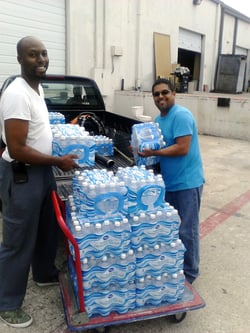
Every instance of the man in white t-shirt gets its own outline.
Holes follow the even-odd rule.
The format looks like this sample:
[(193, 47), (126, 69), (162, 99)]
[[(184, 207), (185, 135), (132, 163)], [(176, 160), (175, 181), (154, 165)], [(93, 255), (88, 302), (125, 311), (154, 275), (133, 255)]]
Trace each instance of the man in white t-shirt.
[(16, 78), (5, 90), (0, 100), (0, 117), (3, 141), (6, 145), (0, 160), (0, 195), (2, 202), (3, 228), (3, 238), (0, 248), (0, 319), (11, 327), (28, 327), (32, 322), (32, 317), (21, 308), (26, 292), (29, 272), (31, 267), (34, 280), (39, 287), (58, 284), (58, 271), (54, 264), (57, 245), (57, 224), (51, 198), (51, 191), (56, 189), (56, 183), (52, 170), (52, 166), (56, 166), (65, 172), (78, 167), (75, 161), (76, 155), (71, 154), (60, 157), (52, 156), (52, 135), (49, 122), (48, 111), (44, 99), (43, 91), (39, 80), (45, 76), (49, 61), (47, 51), (43, 43), (35, 37), (28, 36), (21, 39), (17, 44), (17, 59), (21, 67), (21, 76)]

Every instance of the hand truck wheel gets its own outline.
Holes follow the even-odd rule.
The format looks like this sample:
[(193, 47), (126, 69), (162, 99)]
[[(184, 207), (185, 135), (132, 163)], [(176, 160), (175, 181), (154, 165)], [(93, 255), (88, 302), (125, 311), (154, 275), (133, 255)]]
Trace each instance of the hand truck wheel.
[(180, 312), (182, 313), (177, 313), (173, 315), (171, 315), (169, 316), (171, 321), (171, 322), (175, 323), (179, 323), (184, 320), (187, 314), (186, 312)]
[(101, 326), (103, 327), (98, 327), (91, 330), (91, 333), (108, 333), (109, 331), (109, 327), (107, 327), (109, 326), (105, 327)]

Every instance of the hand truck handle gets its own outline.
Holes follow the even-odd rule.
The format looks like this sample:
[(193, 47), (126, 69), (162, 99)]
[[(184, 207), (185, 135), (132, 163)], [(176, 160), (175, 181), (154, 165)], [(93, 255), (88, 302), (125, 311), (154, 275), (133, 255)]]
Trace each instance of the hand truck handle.
[[(58, 223), (60, 228), (64, 234), (66, 238), (70, 241), (73, 246), (75, 255), (75, 262), (72, 260), (74, 264), (77, 278), (78, 293), (79, 303), (80, 312), (85, 312), (84, 299), (83, 289), (82, 276), (81, 266), (80, 253), (78, 244), (67, 226), (63, 217), (64, 215), (65, 217), (65, 207), (63, 202), (56, 191), (52, 191), (51, 193), (52, 201), (54, 208), (57, 220)], [(68, 243), (67, 246), (67, 253), (69, 257), (71, 255), (68, 249)]]

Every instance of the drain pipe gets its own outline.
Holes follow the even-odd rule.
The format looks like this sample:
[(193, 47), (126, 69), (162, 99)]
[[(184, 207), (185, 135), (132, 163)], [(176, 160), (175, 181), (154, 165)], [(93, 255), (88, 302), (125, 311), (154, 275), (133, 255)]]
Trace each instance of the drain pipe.
[(140, 90), (141, 88), (141, 0), (137, 0), (137, 4), (136, 31), (136, 40), (135, 38), (136, 46), (136, 53), (135, 72), (135, 88), (136, 90)]
[(218, 73), (219, 63), (219, 56), (221, 55), (222, 47), (222, 40), (224, 25), (224, 18), (225, 14), (224, 11), (224, 7), (220, 5), (222, 4), (220, 3), (217, 5), (220, 6), (221, 14), (220, 21), (219, 36), (218, 47), (217, 58), (215, 70), (214, 83), (214, 90), (216, 90), (217, 77)]
[[(105, 68), (106, 66), (106, 58), (105, 56), (106, 48), (106, 0), (102, 0), (102, 2), (98, 0), (95, 0), (94, 5), (94, 68)], [(100, 38), (100, 34), (101, 32), (101, 36)]]
[(94, 48), (93, 52), (94, 54), (93, 53), (94, 59), (94, 68), (96, 68), (97, 64), (97, 0), (95, 0), (94, 5), (94, 45), (93, 49)]
[(103, 25), (103, 57), (102, 55), (103, 59), (103, 63), (102, 61), (103, 67), (101, 68), (105, 69), (107, 64), (106, 61), (106, 34), (107, 30), (106, 25), (106, 0), (103, 0), (103, 23), (102, 21)]

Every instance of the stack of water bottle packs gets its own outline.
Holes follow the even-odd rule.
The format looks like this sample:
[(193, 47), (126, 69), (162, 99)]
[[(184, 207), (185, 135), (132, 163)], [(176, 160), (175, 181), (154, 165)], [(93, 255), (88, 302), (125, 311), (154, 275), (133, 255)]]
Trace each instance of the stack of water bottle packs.
[(51, 126), (53, 136), (52, 149), (52, 154), (55, 156), (61, 156), (67, 154), (75, 154), (79, 157), (76, 161), (80, 167), (87, 166), (94, 166), (95, 162), (95, 141), (93, 137), (82, 127), (78, 125), (66, 124), (55, 124)]
[(104, 135), (95, 135), (94, 137), (95, 143), (95, 147), (96, 153), (97, 153), (102, 156), (113, 156), (114, 154), (114, 147), (113, 140), (110, 138)]
[(156, 150), (160, 149), (166, 146), (163, 136), (159, 127), (157, 123), (152, 122), (142, 123), (132, 125), (131, 144), (133, 148), (133, 155), (137, 166), (145, 165), (146, 166), (151, 166), (159, 162), (159, 156), (142, 157), (138, 155), (137, 150), (143, 152), (145, 148)]
[[(82, 286), (84, 294), (84, 304), (89, 318), (96, 315), (107, 316), (112, 312), (125, 313), (131, 310), (152, 305), (157, 306), (164, 302), (173, 303), (181, 299), (184, 291), (183, 261), (185, 249), (179, 238), (179, 227), (180, 221), (178, 213), (175, 209), (164, 201), (164, 184), (161, 175), (154, 175), (152, 171), (143, 167), (135, 167), (119, 168), (114, 176), (112, 171), (94, 169), (76, 172), (72, 180), (73, 194), (68, 199), (66, 205), (66, 222), (79, 246), (82, 274)], [(77, 298), (78, 292), (77, 280), (73, 263), (75, 259), (74, 247), (69, 243), (72, 260), (69, 260), (69, 272)]]
[(103, 156), (113, 156), (114, 152), (113, 145), (113, 140), (107, 137), (102, 135), (90, 136), (88, 131), (85, 130), (85, 128), (78, 125), (65, 124), (65, 118), (62, 114), (55, 112), (49, 113), (50, 117), (50, 122), (53, 136), (52, 149), (52, 154), (55, 156), (61, 156), (67, 154), (75, 154), (79, 157), (76, 161), (80, 167), (94, 166), (95, 162), (95, 154), (97, 153)]
[(49, 112), (49, 120), (50, 124), (65, 124), (65, 118), (63, 114), (59, 112)]

